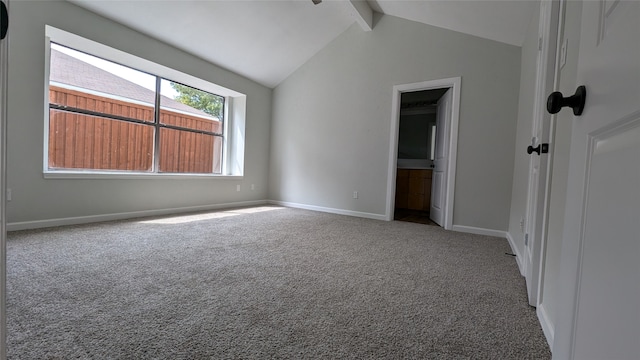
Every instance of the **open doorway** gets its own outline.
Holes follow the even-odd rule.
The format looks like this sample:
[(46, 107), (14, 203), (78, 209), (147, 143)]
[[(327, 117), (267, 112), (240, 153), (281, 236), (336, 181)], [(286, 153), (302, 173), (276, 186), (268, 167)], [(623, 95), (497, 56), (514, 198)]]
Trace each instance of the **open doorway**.
[(447, 229), (452, 229), (453, 207), (453, 198), (455, 182), (455, 163), (457, 148), (457, 143), (460, 85), (460, 77), (395, 86), (394, 90), (389, 167), (389, 180), (387, 198), (387, 220), (400, 220), (439, 225)]
[[(442, 217), (434, 213), (436, 219), (431, 218), (433, 175), (436, 159), (436, 142), (442, 126), (438, 126), (437, 122), (438, 118), (439, 101), (450, 88), (434, 89), (401, 93), (398, 139), (397, 165), (394, 220), (413, 222), (431, 225), (440, 225)], [(439, 206), (438, 201), (435, 201), (435, 207)]]

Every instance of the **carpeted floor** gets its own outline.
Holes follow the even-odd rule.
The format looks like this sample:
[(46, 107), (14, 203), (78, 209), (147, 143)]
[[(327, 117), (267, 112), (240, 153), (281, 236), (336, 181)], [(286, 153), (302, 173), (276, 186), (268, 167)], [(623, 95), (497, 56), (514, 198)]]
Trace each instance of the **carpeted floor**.
[(294, 359), (339, 358), (472, 359), (549, 359), (550, 353), (533, 308), (528, 307), (524, 282), (505, 239), (444, 231), (440, 227), (403, 222), (386, 222), (279, 207), (261, 207), (174, 217), (135, 220), (9, 233), (7, 244), (7, 294), (8, 358), (13, 359), (154, 359), (283, 358)]

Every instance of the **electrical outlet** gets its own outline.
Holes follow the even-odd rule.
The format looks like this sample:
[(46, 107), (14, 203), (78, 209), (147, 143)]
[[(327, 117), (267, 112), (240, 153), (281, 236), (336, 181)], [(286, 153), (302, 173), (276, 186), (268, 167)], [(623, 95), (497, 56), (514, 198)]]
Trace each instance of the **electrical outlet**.
[(354, 191), (353, 194), (353, 199), (358, 199), (358, 191)]
[(524, 219), (522, 216), (519, 223), (521, 230), (521, 232), (524, 232), (524, 228), (525, 224)]
[(6, 200), (8, 201), (12, 201), (12, 190), (9, 188), (7, 188), (6, 193)]
[(251, 184), (251, 189), (252, 191), (255, 190), (255, 184)]
[(238, 184), (236, 187), (236, 191), (239, 192), (241, 191), (241, 185)]

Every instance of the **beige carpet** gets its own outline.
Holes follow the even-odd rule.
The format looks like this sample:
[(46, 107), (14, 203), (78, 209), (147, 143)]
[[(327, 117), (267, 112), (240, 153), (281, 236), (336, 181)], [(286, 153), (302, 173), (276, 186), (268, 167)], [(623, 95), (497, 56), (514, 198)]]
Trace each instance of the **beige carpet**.
[(279, 207), (263, 207), (183, 216), (115, 222), (10, 233), (8, 237), (7, 286), (8, 355), (10, 359), (208, 359), (231, 358), (254, 359), (277, 358), (302, 359), (328, 358), (493, 359), (547, 359), (551, 356), (533, 308), (528, 307), (524, 283), (505, 239), (444, 231), (440, 227), (402, 222), (386, 222)]

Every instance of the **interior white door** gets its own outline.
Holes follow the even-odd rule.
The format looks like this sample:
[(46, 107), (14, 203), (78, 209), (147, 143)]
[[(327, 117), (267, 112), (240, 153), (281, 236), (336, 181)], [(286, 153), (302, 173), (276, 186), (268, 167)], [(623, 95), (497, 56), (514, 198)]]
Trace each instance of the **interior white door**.
[(440, 226), (444, 226), (445, 220), (445, 205), (447, 190), (448, 152), (448, 142), (450, 130), (450, 122), (447, 120), (451, 118), (452, 92), (450, 88), (438, 101), (437, 105), (436, 124), (436, 136), (434, 160), (434, 167), (432, 173), (432, 182), (430, 212), (430, 218)]
[(573, 119), (564, 234), (561, 259), (560, 300), (553, 351), (554, 359), (598, 360), (603, 359), (640, 359), (640, 55), (640, 1), (583, 1), (582, 21), (577, 79), (579, 85), (585, 85), (587, 93), (584, 114)]

